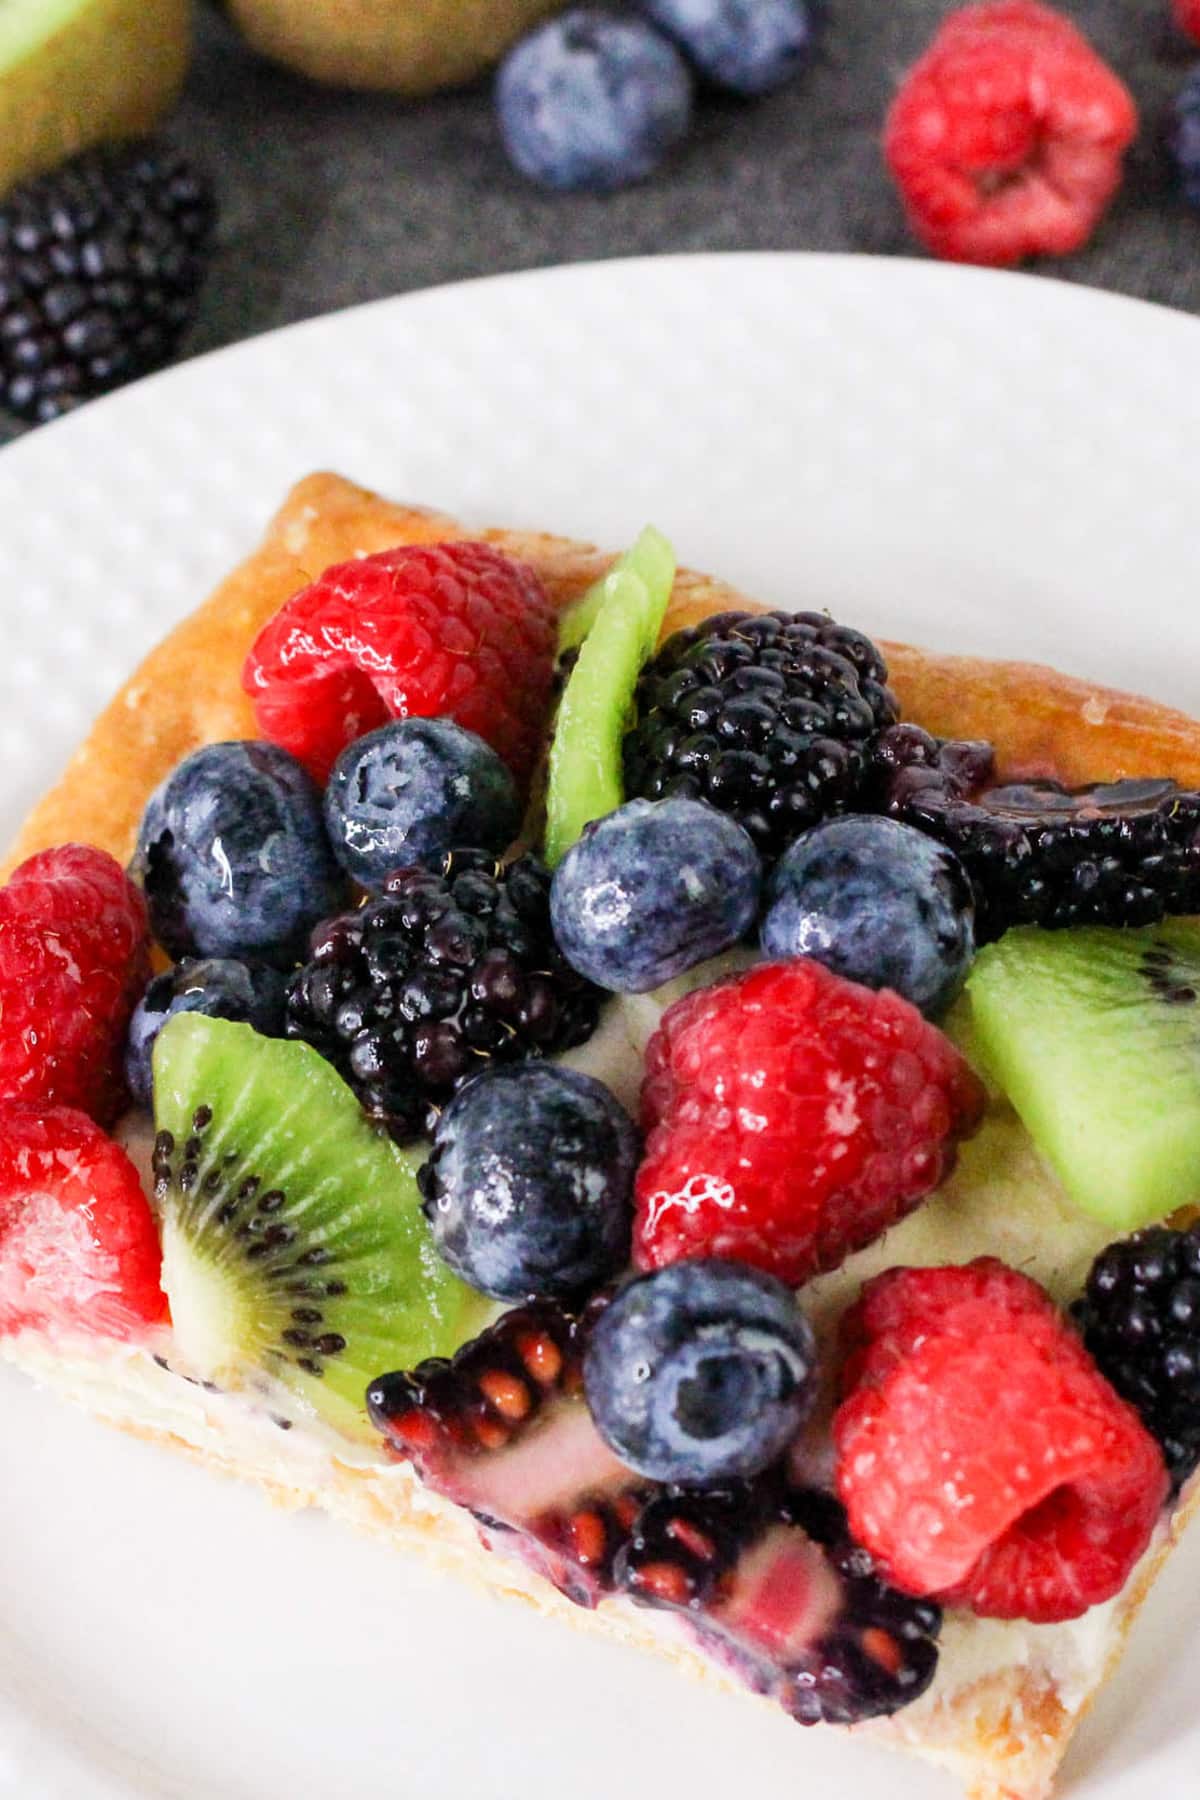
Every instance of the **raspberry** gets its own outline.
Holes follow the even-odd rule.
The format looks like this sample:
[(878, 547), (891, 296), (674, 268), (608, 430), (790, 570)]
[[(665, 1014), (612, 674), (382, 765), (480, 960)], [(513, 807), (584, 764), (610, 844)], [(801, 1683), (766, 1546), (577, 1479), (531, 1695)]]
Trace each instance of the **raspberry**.
[(85, 1114), (70, 1108), (0, 1103), (0, 1333), (27, 1328), (79, 1329), (123, 1338), (167, 1318), (167, 1304), (160, 1285), (161, 1254), (154, 1219), (133, 1162)]
[(981, 1085), (950, 1041), (893, 991), (870, 992), (804, 960), (764, 965), (681, 999), (666, 1012), (648, 1047), (641, 1106), (648, 1147), (636, 1184), (635, 1260), (644, 1269), (695, 1256), (724, 1256), (749, 1262), (794, 1285), (837, 1265), (910, 1211), (951, 1172), (959, 1139), (976, 1129), (985, 1102)]
[(539, 753), (552, 684), (556, 637), (554, 607), (533, 570), (480, 543), (404, 547), (335, 566), (285, 604), (257, 637), (242, 676), (263, 735), (294, 753), (322, 783), (346, 745), (394, 717), (447, 716), (489, 742), (521, 781), (527, 778)]
[(1200, 0), (1171, 0), (1172, 10), (1175, 21), (1183, 32), (1200, 43)]
[(897, 93), (887, 120), (884, 145), (887, 162), (900, 189), (913, 232), (933, 254), (951, 259), (1004, 266), (1034, 255), (1064, 255), (1083, 247), (1120, 184), (1122, 155), (1137, 132), (1137, 108), (1125, 87), (1066, 18), (1032, 0), (996, 0), (951, 14)]
[(40, 853), (19, 866), (0, 895), (0, 1098), (77, 1106), (107, 1124), (127, 1101), (122, 1066), (125, 1034), (133, 1008), (150, 976), (145, 900), (112, 857), (92, 847), (71, 845)]
[(1169, 1488), (1162, 1454), (1133, 1411), (1109, 1386), (1072, 1330), (1037, 1283), (987, 1257), (964, 1267), (892, 1270), (869, 1283), (843, 1322), (843, 1399), (834, 1420), (839, 1489), (854, 1533), (895, 1586), (988, 1616), (1050, 1622), (1072, 1618), (1119, 1592), (1148, 1543)]

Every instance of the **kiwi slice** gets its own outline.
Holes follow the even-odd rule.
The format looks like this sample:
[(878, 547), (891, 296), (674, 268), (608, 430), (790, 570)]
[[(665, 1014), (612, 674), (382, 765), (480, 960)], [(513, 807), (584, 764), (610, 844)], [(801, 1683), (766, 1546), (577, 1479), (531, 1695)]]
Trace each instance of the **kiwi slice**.
[(559, 636), (560, 651), (579, 651), (560, 703), (549, 754), (546, 798), (545, 861), (554, 868), (588, 823), (613, 811), (623, 800), (621, 751), (640, 668), (654, 652), (673, 586), (676, 564), (672, 547), (660, 533), (648, 526), (634, 544), (564, 617)]
[(281, 1385), (302, 1405), (344, 1433), (376, 1442), (365, 1412), (365, 1389), (378, 1374), (450, 1352), (479, 1327), (488, 1305), (440, 1263), (421, 1212), (415, 1176), (424, 1149), (401, 1150), (367, 1121), (350, 1089), (320, 1055), (304, 1043), (264, 1038), (245, 1025), (187, 1012), (166, 1024), (153, 1053), (156, 1131), (154, 1171), (163, 1229), (163, 1279), (181, 1358), (193, 1373), (224, 1388)]
[(1175, 921), (1147, 929), (1013, 930), (978, 955), (967, 985), (971, 1042), (1073, 1201), (1118, 1233), (1139, 1228), (1200, 1199), (1200, 931), (1194, 923)]

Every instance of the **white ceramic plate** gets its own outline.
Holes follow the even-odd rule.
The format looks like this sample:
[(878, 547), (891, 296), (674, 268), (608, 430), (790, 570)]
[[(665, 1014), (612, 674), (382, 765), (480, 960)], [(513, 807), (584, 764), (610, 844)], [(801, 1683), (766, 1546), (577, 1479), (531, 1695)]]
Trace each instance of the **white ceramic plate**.
[[(321, 465), (478, 521), (542, 526), (618, 546), (653, 517), (689, 560), (776, 602), (824, 605), (864, 628), (954, 648), (1041, 658), (1200, 710), (1197, 447), (1200, 430), (1200, 323), (1054, 283), (897, 262), (750, 255), (615, 263), (457, 286), (317, 321), (188, 365), (45, 430), (0, 455), (0, 838), (6, 835), (133, 662), (250, 546), (291, 479)], [(886, 1754), (687, 1687), (662, 1668), (449, 1586), (316, 1518), (278, 1516), (261, 1499), (56, 1407), (11, 1377), (0, 1385), (0, 1794), (27, 1800), (380, 1800), (381, 1796), (554, 1800), (649, 1796), (934, 1800), (950, 1785)], [(1178, 1556), (1143, 1615), (1126, 1665), (1079, 1738), (1066, 1791), (1082, 1800), (1191, 1795), (1200, 1748), (1200, 1541)]]

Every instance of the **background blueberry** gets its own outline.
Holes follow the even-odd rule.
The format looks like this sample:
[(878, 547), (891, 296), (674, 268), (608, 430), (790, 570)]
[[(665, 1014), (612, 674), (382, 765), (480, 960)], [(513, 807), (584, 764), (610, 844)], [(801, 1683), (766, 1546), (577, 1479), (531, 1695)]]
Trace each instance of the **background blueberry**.
[(632, 800), (587, 829), (558, 866), (551, 888), (551, 919), (558, 946), (575, 969), (602, 987), (619, 992), (647, 992), (734, 944), (752, 925), (757, 914), (761, 877), (760, 858), (748, 834), (732, 818), (697, 800)]
[(1170, 144), (1184, 198), (1194, 207), (1200, 208), (1200, 63), (1192, 71), (1177, 97), (1175, 104), (1175, 119)]
[(333, 851), (350, 876), (365, 889), (380, 892), (389, 873), (412, 864), (440, 865), (446, 851), (468, 845), (499, 853), (510, 844), (521, 826), (521, 806), (515, 782), (504, 761), (480, 737), (443, 718), (413, 718), (391, 722), (351, 744), (336, 761), (325, 795), (325, 821)]
[(691, 115), (692, 81), (676, 47), (643, 20), (585, 7), (570, 10), (533, 31), (505, 58), (496, 81), (496, 106), (502, 138), (512, 162), (530, 179), (555, 189), (609, 191), (646, 177), (687, 131)]
[(974, 906), (970, 883), (955, 854), (914, 828), (884, 817), (850, 815), (826, 821), (800, 837), (785, 853), (770, 876), (761, 931), (762, 948), (772, 958), (813, 957), (838, 974), (872, 988), (892, 988), (928, 1015), (940, 1013), (960, 991), (974, 955)]
[(154, 1043), (168, 1019), (183, 1011), (198, 1011), (210, 1016), (248, 1023), (265, 1036), (283, 1035), (286, 979), (280, 971), (264, 965), (251, 966), (230, 959), (186, 960), (151, 981), (131, 1018), (125, 1060), (126, 1079), (134, 1099), (148, 1107), (152, 1102), (152, 1055)]
[(762, 94), (785, 83), (808, 61), (817, 33), (813, 7), (804, 0), (637, 0), (640, 10), (677, 41), (702, 74), (712, 83), (747, 96)]
[(438, 1122), (432, 1157), (419, 1174), (426, 1208), (440, 1255), (465, 1282), (493, 1298), (515, 1302), (535, 1295), (567, 1298), (598, 1284), (624, 1267), (629, 1254), (632, 1183), (641, 1150), (633, 1123), (606, 1087), (586, 1075), (550, 1064), (529, 1062), (480, 1074), (455, 1096)]
[(155, 937), (172, 956), (241, 957), (286, 963), (301, 954), (309, 927), (337, 908), (345, 895), (345, 879), (330, 850), (323, 823), (320, 791), (297, 760), (274, 744), (256, 741), (233, 741), (206, 746), (185, 759), (151, 796), (141, 826), (132, 871), (144, 887)]
[(750, 1476), (765, 1468), (781, 1454), (798, 1431), (814, 1398), (816, 1353), (812, 1330), (787, 1287), (775, 1278), (741, 1264), (717, 1259), (683, 1261), (635, 1279), (602, 1312), (591, 1334), (584, 1360), (585, 1393), (597, 1429), (617, 1455), (637, 1472), (657, 1481), (705, 1484)]

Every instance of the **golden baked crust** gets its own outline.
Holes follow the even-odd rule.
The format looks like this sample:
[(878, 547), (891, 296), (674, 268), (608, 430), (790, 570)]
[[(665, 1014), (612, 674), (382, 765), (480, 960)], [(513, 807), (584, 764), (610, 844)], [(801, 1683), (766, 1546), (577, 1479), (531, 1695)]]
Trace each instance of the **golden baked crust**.
[[(387, 501), (332, 474), (316, 474), (299, 483), (276, 516), (261, 547), (151, 653), (99, 719), (58, 783), (31, 812), (0, 873), (38, 849), (76, 838), (128, 858), (148, 792), (190, 751), (205, 742), (254, 734), (251, 712), (240, 687), (243, 661), (255, 633), (289, 596), (333, 562), (400, 544), (478, 535), (532, 564), (560, 606), (578, 597), (611, 560), (589, 547), (544, 534), (497, 531), (470, 533), (446, 515)], [(1153, 703), (1028, 665), (939, 655), (892, 643), (885, 648), (904, 714), (938, 734), (991, 739), (1007, 774), (1054, 775), (1072, 782), (1165, 772), (1200, 786), (1200, 723)], [(283, 1504), (322, 1506), (397, 1543), (414, 1543), (490, 1586), (521, 1593), (542, 1611), (669, 1652), (687, 1671), (728, 1686), (730, 1681), (688, 1647), (669, 1641), (619, 1607), (583, 1614), (545, 1585), (532, 1592), (512, 1569), (477, 1546), (463, 1519), (441, 1504), (413, 1503), (413, 1484), (334, 1460), (317, 1490), (266, 1469), (254, 1455), (195, 1442), (183, 1431), (153, 1424), (115, 1379), (99, 1405), (94, 1384), (74, 1397), (128, 1431), (175, 1444), (217, 1468), (255, 1481)], [(1052, 1674), (1016, 1665), (998, 1668), (921, 1711), (918, 1723), (899, 1718), (865, 1728), (955, 1770), (975, 1800), (1043, 1800), (1082, 1709), (1065, 1704)], [(730, 606), (755, 606), (724, 583), (682, 571), (664, 626), (665, 633)], [(1171, 1545), (1200, 1501), (1200, 1491), (1176, 1514), (1170, 1539), (1149, 1559), (1120, 1603), (1120, 1637), (1125, 1634)], [(17, 1344), (4, 1347), (10, 1359), (47, 1375)], [(1120, 1644), (1094, 1674), (1093, 1691), (1101, 1685)], [(50, 1383), (71, 1395), (70, 1372)]]

